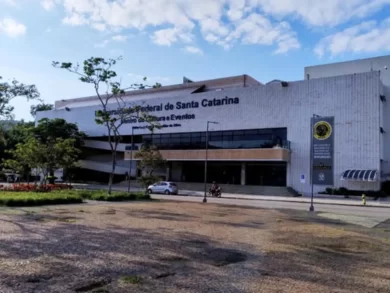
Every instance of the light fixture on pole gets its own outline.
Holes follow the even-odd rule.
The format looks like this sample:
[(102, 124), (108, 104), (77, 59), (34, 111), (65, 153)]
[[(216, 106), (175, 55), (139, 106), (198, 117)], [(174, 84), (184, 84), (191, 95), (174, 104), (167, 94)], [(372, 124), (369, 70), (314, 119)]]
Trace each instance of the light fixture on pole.
[(311, 202), (309, 210), (310, 212), (314, 212), (314, 187), (313, 180), (314, 166), (313, 167), (314, 158), (313, 160), (314, 154), (314, 121), (316, 118), (320, 118), (321, 116), (314, 114), (313, 115), (311, 123), (311, 153), (310, 160), (311, 184)]
[(203, 203), (206, 203), (207, 201), (207, 169), (208, 151), (208, 140), (209, 124), (220, 124), (217, 122), (211, 121), (207, 121), (206, 136), (206, 149), (205, 154), (204, 179), (204, 194)]
[(131, 142), (130, 159), (129, 166), (129, 170), (128, 187), (128, 193), (130, 193), (131, 178), (132, 164), (133, 157), (134, 141), (134, 126), (132, 126), (131, 129), (132, 129)]

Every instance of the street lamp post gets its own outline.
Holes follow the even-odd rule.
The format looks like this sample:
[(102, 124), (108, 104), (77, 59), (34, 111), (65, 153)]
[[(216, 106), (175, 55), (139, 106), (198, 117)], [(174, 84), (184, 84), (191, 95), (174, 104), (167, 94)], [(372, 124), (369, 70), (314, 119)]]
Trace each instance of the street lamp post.
[(132, 126), (131, 144), (130, 156), (129, 169), (128, 187), (128, 193), (130, 193), (131, 179), (132, 164), (133, 158), (134, 141), (134, 126)]
[(310, 159), (311, 173), (311, 202), (309, 210), (310, 212), (314, 212), (314, 190), (313, 177), (314, 169), (313, 165), (314, 159), (314, 119), (320, 117), (319, 115), (313, 114), (312, 120), (311, 123), (311, 155)]
[(217, 122), (211, 121), (207, 121), (206, 136), (206, 146), (205, 157), (204, 182), (204, 194), (203, 203), (207, 203), (207, 169), (208, 151), (208, 140), (209, 124), (220, 124)]

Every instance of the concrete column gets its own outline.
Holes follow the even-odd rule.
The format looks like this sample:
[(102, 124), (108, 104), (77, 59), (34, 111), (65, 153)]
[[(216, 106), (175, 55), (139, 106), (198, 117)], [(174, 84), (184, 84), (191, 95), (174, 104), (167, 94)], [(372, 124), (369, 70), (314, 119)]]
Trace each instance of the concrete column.
[(170, 177), (171, 171), (171, 167), (169, 163), (168, 163), (166, 168), (166, 172), (165, 179), (167, 181), (169, 181), (171, 176)]
[(246, 185), (246, 163), (242, 163), (241, 166), (241, 185)]

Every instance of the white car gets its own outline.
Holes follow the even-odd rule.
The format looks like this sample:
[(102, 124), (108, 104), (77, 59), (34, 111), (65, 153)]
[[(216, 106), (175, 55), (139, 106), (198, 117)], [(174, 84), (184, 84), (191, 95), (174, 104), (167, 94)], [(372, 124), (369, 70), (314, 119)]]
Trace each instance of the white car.
[(168, 181), (160, 181), (148, 187), (148, 194), (157, 193), (168, 194), (166, 195), (172, 194), (177, 195), (178, 193), (178, 189), (176, 183)]

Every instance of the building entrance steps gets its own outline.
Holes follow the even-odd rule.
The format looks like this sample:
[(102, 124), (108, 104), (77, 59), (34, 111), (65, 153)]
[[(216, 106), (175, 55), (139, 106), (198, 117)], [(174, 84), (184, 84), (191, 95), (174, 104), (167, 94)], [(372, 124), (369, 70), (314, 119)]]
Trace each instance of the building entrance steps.
[[(267, 195), (284, 196), (288, 196), (292, 197), (294, 195), (288, 191), (287, 187), (267, 186), (255, 186), (247, 185), (243, 186), (239, 185), (218, 184), (222, 189), (223, 193), (235, 194), (258, 195)], [(199, 192), (204, 190), (204, 185), (205, 184), (201, 183), (175, 182), (178, 184), (179, 190), (194, 191), (199, 191)], [(134, 180), (131, 181), (131, 186), (137, 188), (141, 187), (140, 183)], [(124, 181), (119, 184), (121, 186), (127, 186), (129, 181)], [(207, 183), (207, 188), (211, 187), (211, 183)]]

